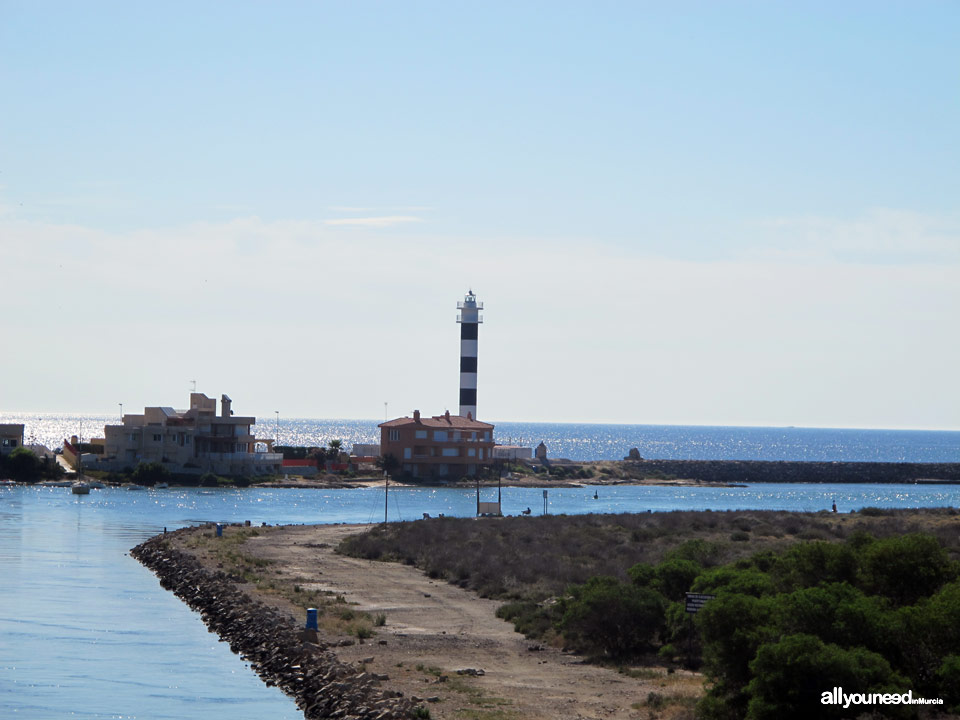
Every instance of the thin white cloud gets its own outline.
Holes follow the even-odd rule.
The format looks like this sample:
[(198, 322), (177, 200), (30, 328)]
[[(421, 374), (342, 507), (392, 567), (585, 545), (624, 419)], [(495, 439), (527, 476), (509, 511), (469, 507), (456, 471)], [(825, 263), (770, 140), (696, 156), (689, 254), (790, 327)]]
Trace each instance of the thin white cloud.
[(878, 207), (857, 217), (845, 218), (816, 216), (776, 218), (756, 223), (761, 235), (751, 254), (788, 260), (821, 259), (873, 263), (960, 262), (960, 221), (956, 217), (936, 216), (909, 211)]
[(382, 228), (411, 223), (422, 222), (421, 218), (415, 216), (405, 215), (392, 215), (388, 216), (368, 217), (339, 218), (323, 220), (325, 225), (336, 226), (352, 226), (374, 228)]
[[(455, 303), (471, 286), (486, 304), (482, 346), (482, 412), (490, 417), (582, 421), (892, 427), (958, 427), (954, 399), (960, 391), (953, 360), (960, 352), (960, 338), (950, 333), (960, 301), (960, 263), (843, 263), (829, 257), (799, 263), (759, 258), (707, 262), (642, 256), (612, 245), (528, 237), (491, 237), (478, 255), (473, 237), (424, 237), (408, 228), (334, 227), (312, 220), (269, 221), (247, 216), (229, 221), (117, 232), (0, 219), (0, 243), (5, 250), (0, 299), (27, 310), (6, 318), (5, 339), (11, 347), (44, 347), (51, 323), (93, 317), (124, 343), (124, 354), (92, 337), (80, 337), (84, 352), (65, 366), (59, 355), (24, 352), (0, 356), (0, 373), (22, 379), (4, 391), (4, 406), (30, 409), (61, 401), (74, 408), (101, 407), (107, 393), (135, 406), (177, 401), (183, 380), (197, 377), (242, 399), (245, 409), (284, 408), (292, 416), (377, 416), (384, 407), (439, 411), (455, 401), (458, 379)], [(415, 333), (417, 353), (395, 355), (390, 373), (383, 373), (381, 354), (329, 353), (330, 331), (335, 326), (379, 347), (404, 347)], [(220, 335), (258, 347), (247, 363), (223, 364), (223, 347), (210, 340)], [(323, 356), (324, 398), (303, 390), (317, 375), (316, 358)], [(297, 352), (271, 353), (277, 338), (298, 337)], [(86, 386), (71, 386), (68, 378), (77, 373), (100, 379)], [(144, 360), (131, 367), (130, 355)]]
[(382, 206), (378, 207), (362, 206), (329, 206), (329, 210), (335, 212), (366, 213), (393, 212), (423, 212), (432, 210), (433, 208), (429, 206), (415, 205), (399, 205), (395, 206)]

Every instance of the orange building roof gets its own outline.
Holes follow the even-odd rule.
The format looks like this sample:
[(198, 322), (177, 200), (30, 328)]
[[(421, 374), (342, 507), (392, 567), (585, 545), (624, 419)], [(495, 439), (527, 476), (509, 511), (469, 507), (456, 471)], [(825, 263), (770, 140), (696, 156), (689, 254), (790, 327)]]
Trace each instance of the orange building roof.
[(443, 415), (423, 418), (416, 411), (414, 417), (408, 417), (398, 418), (379, 424), (378, 427), (385, 428), (393, 428), (410, 425), (416, 425), (431, 428), (448, 428), (472, 430), (483, 430), (492, 429), (494, 425), (460, 416), (452, 415), (448, 412)]

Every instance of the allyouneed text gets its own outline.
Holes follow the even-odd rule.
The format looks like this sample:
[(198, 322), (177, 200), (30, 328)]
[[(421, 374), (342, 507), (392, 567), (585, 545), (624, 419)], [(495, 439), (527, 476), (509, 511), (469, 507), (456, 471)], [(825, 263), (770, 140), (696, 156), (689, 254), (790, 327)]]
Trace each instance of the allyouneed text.
[(912, 690), (902, 694), (880, 693), (857, 693), (847, 694), (843, 692), (842, 687), (835, 687), (830, 691), (824, 691), (821, 696), (821, 704), (828, 705), (842, 705), (844, 709), (848, 708), (852, 705), (892, 705), (896, 704), (915, 705), (942, 705), (944, 701), (940, 698), (913, 698)]

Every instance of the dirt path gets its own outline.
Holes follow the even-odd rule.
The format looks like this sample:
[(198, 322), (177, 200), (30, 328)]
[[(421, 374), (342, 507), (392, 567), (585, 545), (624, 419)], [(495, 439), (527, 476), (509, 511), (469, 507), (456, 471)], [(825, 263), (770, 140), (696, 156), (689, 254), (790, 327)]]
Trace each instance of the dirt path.
[[(699, 693), (701, 683), (697, 676), (646, 671), (643, 677), (630, 677), (608, 669), (582, 664), (582, 658), (550, 648), (541, 648), (514, 631), (512, 625), (494, 616), (500, 602), (480, 598), (475, 594), (442, 581), (431, 580), (417, 569), (399, 564), (364, 560), (337, 555), (333, 549), (345, 536), (362, 530), (364, 526), (291, 526), (270, 529), (245, 541), (243, 552), (268, 562), (272, 581), (300, 585), (303, 589), (328, 591), (342, 596), (359, 610), (387, 615), (386, 625), (376, 628), (377, 635), (361, 644), (336, 648), (341, 660), (364, 664), (368, 671), (383, 676), (382, 685), (427, 700), (433, 718), (482, 718), (506, 720), (513, 718), (626, 718), (671, 717), (677, 713), (654, 710), (646, 704), (650, 693), (688, 698)], [(456, 674), (461, 669), (483, 670), (482, 676)], [(685, 716), (690, 706), (682, 702)]]

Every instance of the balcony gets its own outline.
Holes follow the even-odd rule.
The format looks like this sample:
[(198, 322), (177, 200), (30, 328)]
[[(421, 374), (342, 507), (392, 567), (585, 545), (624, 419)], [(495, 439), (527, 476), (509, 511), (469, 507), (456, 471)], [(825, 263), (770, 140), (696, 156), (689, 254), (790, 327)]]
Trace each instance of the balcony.
[(482, 302), (478, 302), (473, 304), (474, 305), (469, 305), (463, 301), (459, 301), (457, 304), (457, 309), (461, 310), (466, 309), (473, 309), (482, 310), (484, 306)]
[[(483, 316), (482, 314), (478, 314), (476, 323), (483, 323)], [(458, 314), (456, 320), (457, 323), (461, 323), (463, 322), (462, 318), (462, 314)]]

